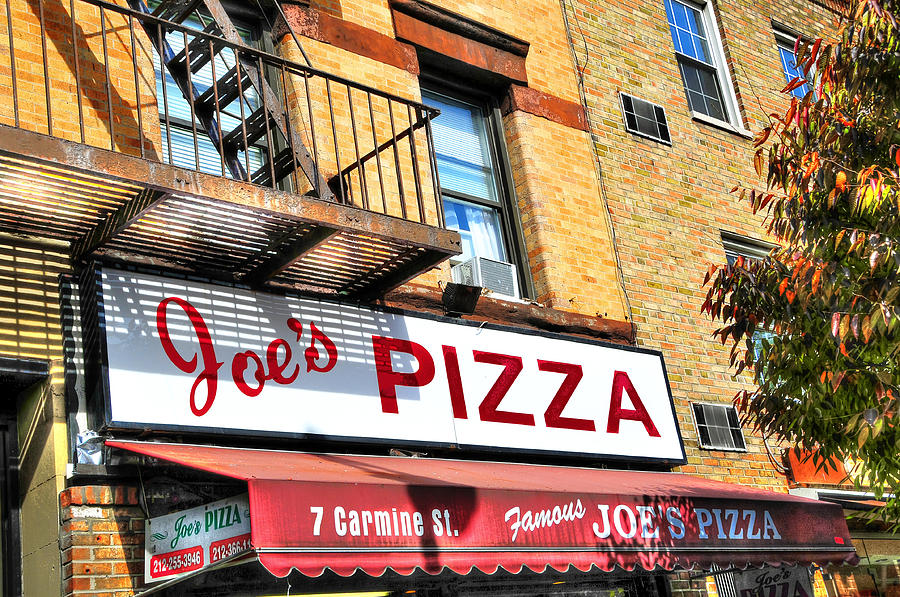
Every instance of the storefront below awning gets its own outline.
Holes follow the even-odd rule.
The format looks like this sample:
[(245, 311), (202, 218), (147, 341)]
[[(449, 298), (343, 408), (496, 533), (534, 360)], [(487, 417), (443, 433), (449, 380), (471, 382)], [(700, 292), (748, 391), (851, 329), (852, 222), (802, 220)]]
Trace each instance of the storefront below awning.
[(501, 568), (509, 572), (579, 569), (613, 569), (738, 568), (760, 565), (850, 563), (857, 560), (840, 506), (681, 474), (607, 470), (473, 461), (323, 454), (110, 440), (106, 445), (248, 482), (252, 545), (265, 569), (282, 578), (293, 568), (310, 577), (329, 569), (345, 577), (359, 570), (378, 577), (388, 569), (407, 575), (418, 569), (437, 574), (446, 568), (463, 575), (475, 568), (489, 574)]

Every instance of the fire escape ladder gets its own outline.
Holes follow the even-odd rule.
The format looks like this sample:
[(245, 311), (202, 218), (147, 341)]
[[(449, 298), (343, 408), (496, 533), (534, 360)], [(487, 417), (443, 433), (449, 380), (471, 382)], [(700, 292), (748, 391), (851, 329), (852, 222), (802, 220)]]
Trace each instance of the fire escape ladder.
[[(192, 106), (192, 111), (221, 157), (233, 178), (271, 187), (299, 168), (311, 184), (314, 195), (333, 202), (336, 198), (318, 169), (316, 159), (307, 149), (302, 138), (293, 130), (281, 100), (266, 80), (263, 63), (250, 52), (236, 52), (235, 64), (223, 74), (217, 73), (213, 85), (202, 91), (192, 82), (191, 77), (221, 54), (237, 46), (247, 48), (237, 29), (219, 0), (164, 0), (152, 12), (142, 0), (128, 0), (131, 8), (179, 25), (198, 10), (211, 19), (202, 31), (209, 35), (198, 35), (177, 53), (166, 40), (166, 28), (148, 21), (143, 23), (146, 32), (160, 56), (161, 62)], [(268, 137), (273, 154), (256, 170), (248, 173), (238, 155), (264, 137)], [(220, 123), (223, 110), (239, 99), (248, 105), (259, 104), (253, 112), (241, 118), (237, 127), (229, 131), (221, 131)], [(247, 101), (251, 94), (255, 95), (256, 101)]]

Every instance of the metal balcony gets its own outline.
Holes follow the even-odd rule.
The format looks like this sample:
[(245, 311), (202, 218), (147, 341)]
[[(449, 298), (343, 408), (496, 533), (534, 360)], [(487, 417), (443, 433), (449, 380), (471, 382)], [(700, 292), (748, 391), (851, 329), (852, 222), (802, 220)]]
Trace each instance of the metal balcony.
[[(68, 241), (75, 264), (94, 258), (163, 267), (259, 287), (279, 287), (327, 295), (375, 297), (460, 252), (459, 233), (445, 230), (429, 122), (437, 113), (424, 105), (246, 46), (215, 12), (218, 1), (205, 0), (213, 14), (196, 24), (160, 7), (153, 14), (140, 3), (131, 8), (97, 0), (6, 0), (0, 7), (0, 232)], [(178, 0), (187, 11), (201, 2)]]

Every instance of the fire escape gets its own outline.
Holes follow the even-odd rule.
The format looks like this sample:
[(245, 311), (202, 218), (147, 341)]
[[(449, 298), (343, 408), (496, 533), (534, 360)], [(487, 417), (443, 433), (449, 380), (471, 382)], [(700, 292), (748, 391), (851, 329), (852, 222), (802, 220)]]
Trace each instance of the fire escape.
[[(172, 269), (251, 286), (292, 289), (324, 295), (374, 298), (460, 252), (458, 234), (444, 228), (429, 121), (437, 114), (429, 107), (249, 46), (219, 0), (164, 0), (151, 10), (142, 0), (127, 0), (128, 7), (99, 0), (6, 0), (9, 65), (0, 65), (0, 116), (0, 233), (55, 239), (65, 242), (75, 265), (96, 259)], [(41, 30), (30, 39), (13, 36), (13, 6), (21, 9)], [(41, 47), (41, 63), (28, 62), (27, 48)], [(25, 72), (43, 69), (43, 84), (36, 84)]]

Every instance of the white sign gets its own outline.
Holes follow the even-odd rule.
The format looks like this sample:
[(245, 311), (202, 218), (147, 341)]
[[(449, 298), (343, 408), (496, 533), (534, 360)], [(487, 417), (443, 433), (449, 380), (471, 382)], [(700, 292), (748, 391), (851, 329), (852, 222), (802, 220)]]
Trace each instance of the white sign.
[(248, 496), (244, 494), (187, 510), (149, 519), (145, 533), (145, 582), (167, 580), (192, 572), (250, 551), (250, 518)]
[(105, 269), (103, 283), (110, 426), (149, 428), (201, 428), (256, 434), (282, 433), (356, 441), (371, 440), (405, 444), (485, 447), (683, 461), (684, 455), (660, 353), (392, 313), (353, 306)]
[(798, 597), (813, 597), (814, 594), (808, 569), (803, 567), (771, 567), (767, 566), (760, 569), (752, 569), (742, 572), (734, 573), (736, 597), (764, 597), (775, 596)]

